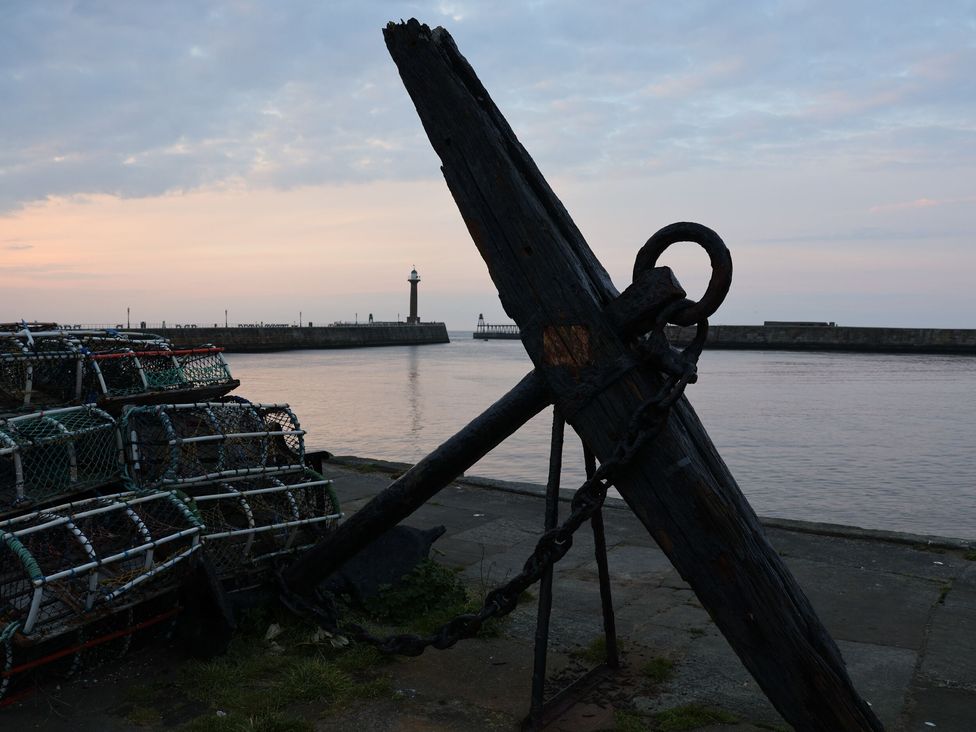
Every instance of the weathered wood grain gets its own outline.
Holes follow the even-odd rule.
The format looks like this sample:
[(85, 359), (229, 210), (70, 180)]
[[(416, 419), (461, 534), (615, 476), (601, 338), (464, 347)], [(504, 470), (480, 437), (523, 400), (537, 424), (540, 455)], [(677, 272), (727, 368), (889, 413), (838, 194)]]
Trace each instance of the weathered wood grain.
[[(656, 392), (661, 376), (638, 363), (606, 310), (618, 292), (571, 219), (445, 30), (428, 28), (413, 20), (385, 28), (385, 40), (433, 147), (441, 159), (444, 177), (494, 282), (506, 312), (520, 326), (523, 343), (565, 417), (601, 460), (607, 460), (637, 405)], [(757, 519), (686, 399), (675, 406), (664, 431), (616, 481), (619, 491), (694, 591), (727, 639), (778, 710), (798, 730), (881, 730), (881, 724), (852, 687), (840, 654), (797, 583), (766, 540)]]

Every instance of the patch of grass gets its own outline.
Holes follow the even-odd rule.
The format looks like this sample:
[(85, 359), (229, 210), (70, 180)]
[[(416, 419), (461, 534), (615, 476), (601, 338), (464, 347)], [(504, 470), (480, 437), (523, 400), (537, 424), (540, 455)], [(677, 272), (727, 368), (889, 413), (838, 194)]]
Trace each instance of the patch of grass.
[[(601, 634), (595, 637), (586, 647), (574, 650), (569, 654), (574, 657), (592, 663), (602, 663), (606, 661), (607, 657), (606, 636)], [(623, 651), (623, 645), (618, 637), (618, 652)]]
[[(331, 645), (332, 638), (313, 627), (287, 616), (275, 618), (273, 614), (264, 614), (241, 625), (242, 629), (232, 641), (226, 655), (208, 662), (187, 663), (173, 686), (161, 692), (194, 700), (207, 706), (210, 710), (182, 728), (186, 732), (309, 732), (313, 725), (288, 713), (296, 705), (318, 704), (323, 713), (341, 708), (353, 700), (393, 695), (391, 681), (379, 671), (385, 659), (372, 647), (353, 644), (338, 649)], [(280, 630), (272, 645), (264, 639), (270, 620), (277, 620)], [(164, 703), (163, 693), (158, 693), (156, 703)]]
[(244, 729), (243, 720), (230, 716), (217, 716), (214, 712), (210, 714), (198, 717), (186, 725), (181, 728), (185, 732), (240, 732)]
[(614, 728), (615, 732), (648, 732), (649, 729), (643, 716), (635, 712), (624, 710), (615, 710), (614, 715)]
[(462, 609), (469, 603), (468, 593), (455, 572), (431, 560), (422, 560), (398, 585), (384, 587), (373, 597), (366, 600), (364, 609), (372, 621), (385, 625), (408, 626), (416, 624), (425, 625), (424, 619), (434, 613), (439, 614), (443, 608)]
[(305, 720), (286, 717), (276, 712), (255, 717), (243, 717), (232, 714), (221, 716), (214, 714), (199, 717), (180, 729), (184, 732), (314, 732), (314, 725)]
[[(280, 610), (263, 609), (248, 613), (239, 623), (226, 655), (208, 662), (186, 662), (175, 681), (135, 688), (127, 697), (129, 722), (133, 724), (158, 724), (174, 699), (186, 700), (196, 708), (208, 710), (181, 728), (186, 732), (310, 732), (317, 715), (327, 715), (358, 699), (393, 698), (392, 680), (382, 670), (385, 664), (394, 662), (371, 646), (355, 643), (340, 646), (336, 638)], [(366, 607), (344, 616), (353, 621), (385, 626), (403, 632), (426, 635), (456, 615), (476, 612), (482, 605), (474, 600), (456, 572), (426, 559), (400, 585), (383, 589)], [(278, 626), (272, 643), (265, 639), (271, 624)], [(497, 621), (483, 629), (482, 634), (498, 633)], [(299, 718), (295, 708), (300, 709), (309, 722)]]
[(662, 683), (670, 679), (674, 671), (674, 662), (666, 657), (655, 657), (644, 664), (640, 670), (641, 675), (653, 683), (657, 684)]
[(697, 704), (688, 704), (652, 714), (655, 724), (655, 729), (661, 732), (679, 732), (683, 730), (693, 730), (709, 724), (733, 724), (739, 721), (736, 716), (726, 711)]
[(309, 702), (320, 701), (332, 704), (351, 697), (355, 683), (351, 676), (343, 672), (334, 665), (319, 658), (304, 658), (290, 664), (281, 675), (276, 694), (284, 702)]
[(687, 630), (688, 634), (694, 638), (698, 638), (706, 635), (706, 631), (704, 629), (696, 627), (692, 627)]
[(938, 595), (937, 604), (944, 605), (947, 597), (952, 587), (951, 583), (945, 582), (941, 584), (939, 596)]
[(971, 549), (964, 554), (964, 558), (969, 561), (976, 561), (976, 549)]
[(336, 666), (343, 671), (356, 677), (361, 678), (365, 675), (370, 673), (379, 667), (393, 662), (392, 658), (383, 654), (375, 647), (363, 644), (354, 644), (347, 647), (340, 653), (334, 654), (333, 659)]
[(134, 705), (126, 712), (125, 717), (127, 721), (137, 726), (152, 726), (160, 723), (162, 719), (161, 713), (156, 709), (151, 706)]
[[(481, 609), (482, 603), (474, 597), (458, 576), (458, 572), (430, 560), (423, 560), (395, 586), (385, 587), (375, 596), (366, 601), (364, 611), (369, 622), (385, 626), (395, 626), (403, 631), (424, 635), (430, 635), (450, 620), (459, 615), (475, 614)], [(500, 620), (488, 620), (477, 634), (482, 637), (494, 637), (500, 633)]]

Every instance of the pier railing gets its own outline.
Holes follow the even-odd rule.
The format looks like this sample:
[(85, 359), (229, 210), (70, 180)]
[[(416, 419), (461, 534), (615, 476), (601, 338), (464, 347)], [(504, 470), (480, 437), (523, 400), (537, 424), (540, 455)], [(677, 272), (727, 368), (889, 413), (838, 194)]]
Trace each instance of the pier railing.
[(481, 333), (489, 333), (506, 334), (519, 335), (520, 331), (518, 326), (513, 324), (495, 324), (479, 323), (476, 329), (476, 332)]
[(471, 336), (476, 339), (516, 339), (520, 337), (520, 331), (518, 325), (514, 324), (490, 324), (484, 322), (480, 317), (475, 330)]

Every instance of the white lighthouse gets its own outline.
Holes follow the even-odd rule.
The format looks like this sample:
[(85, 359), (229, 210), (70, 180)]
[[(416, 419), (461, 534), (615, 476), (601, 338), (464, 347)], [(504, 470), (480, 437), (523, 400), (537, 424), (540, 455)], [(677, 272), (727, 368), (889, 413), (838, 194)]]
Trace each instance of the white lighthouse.
[(407, 281), (410, 283), (410, 306), (409, 315), (407, 319), (407, 323), (416, 324), (420, 322), (418, 315), (418, 299), (417, 288), (420, 278), (414, 266)]

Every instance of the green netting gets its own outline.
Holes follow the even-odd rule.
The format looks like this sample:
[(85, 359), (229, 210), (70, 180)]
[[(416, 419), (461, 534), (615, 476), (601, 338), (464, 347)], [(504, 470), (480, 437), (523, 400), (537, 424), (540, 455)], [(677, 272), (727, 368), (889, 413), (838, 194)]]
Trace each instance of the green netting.
[(17, 622), (21, 634), (33, 639), (57, 635), (69, 628), (87, 624), (114, 605), (129, 602), (140, 595), (155, 594), (171, 586), (175, 579), (171, 571), (198, 549), (202, 524), (177, 493), (167, 491), (148, 494), (125, 493), (85, 500), (19, 516), (0, 523), (0, 628)]
[(11, 411), (62, 405), (76, 400), (78, 395), (78, 366), (84, 356), (68, 338), (60, 336), (42, 339), (28, 339), (25, 334), (2, 333), (0, 337), (0, 408)]
[(139, 366), (130, 349), (116, 349), (89, 354), (86, 363), (87, 367), (85, 377), (86, 393), (95, 395), (96, 400), (104, 396), (122, 396), (143, 393), (147, 389), (141, 376)]
[(103, 485), (120, 478), (120, 444), (114, 419), (101, 410), (88, 406), (51, 410), (0, 420), (0, 512), (34, 502), (45, 501)]
[(222, 578), (233, 578), (238, 581), (270, 570), (273, 559), (299, 551), (314, 543), (333, 528), (341, 516), (338, 501), (332, 489), (332, 481), (309, 469), (298, 469), (269, 476), (248, 477), (194, 485), (189, 489), (204, 525), (204, 548)]
[(253, 404), (244, 400), (226, 402), (128, 407), (123, 414), (121, 431), (125, 438), (129, 478), (142, 489), (205, 482), (232, 476), (267, 474), (303, 466), (304, 454), (303, 433), (296, 417), (286, 405), (268, 404)]
[(167, 341), (157, 336), (109, 331), (79, 331), (75, 330), (23, 331), (0, 334), (0, 408), (8, 411), (82, 403), (94, 403), (105, 397), (112, 398), (136, 397), (155, 392), (227, 385), (228, 389), (235, 383), (218, 347), (206, 345), (191, 349), (173, 350)]
[(178, 356), (181, 368), (187, 380), (195, 386), (209, 386), (229, 383), (232, 379), (229, 368), (219, 349), (209, 346), (204, 346), (198, 349), (193, 349)]

